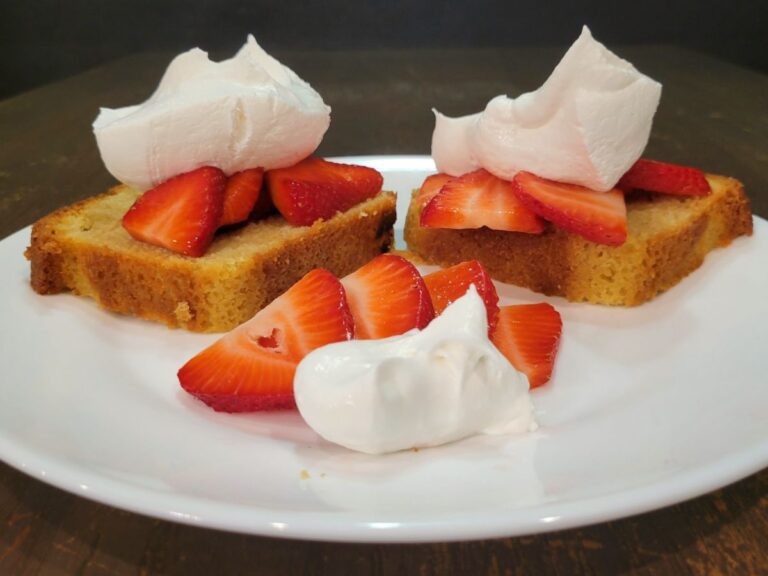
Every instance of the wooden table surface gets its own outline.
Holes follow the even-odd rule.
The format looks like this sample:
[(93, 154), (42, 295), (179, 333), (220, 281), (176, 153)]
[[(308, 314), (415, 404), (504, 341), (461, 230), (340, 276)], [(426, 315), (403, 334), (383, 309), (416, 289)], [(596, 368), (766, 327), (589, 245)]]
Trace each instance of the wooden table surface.
[[(534, 536), (473, 542), (408, 545), (363, 545), (292, 541), (249, 536), (174, 524), (118, 510), (58, 490), (0, 463), (0, 574), (212, 574), (216, 573), (387, 574), (504, 574), (645, 573), (768, 574), (768, 469), (714, 493), (658, 511), (599, 525)], [(433, 121), (431, 106), (451, 115), (475, 112), (499, 92), (514, 95), (539, 86), (563, 51), (558, 49), (510, 48), (473, 50), (288, 53), (275, 54), (314, 86), (333, 108), (332, 125), (319, 151), (322, 155), (428, 153)], [(150, 95), (171, 55), (143, 53), (0, 102), (0, 239), (23, 227), (57, 207), (106, 189), (113, 181), (100, 162), (90, 128), (100, 106), (116, 107), (138, 103)], [(671, 47), (649, 46), (616, 50), (665, 86), (646, 155), (739, 177), (745, 184), (756, 214), (768, 218), (768, 77), (695, 53)]]

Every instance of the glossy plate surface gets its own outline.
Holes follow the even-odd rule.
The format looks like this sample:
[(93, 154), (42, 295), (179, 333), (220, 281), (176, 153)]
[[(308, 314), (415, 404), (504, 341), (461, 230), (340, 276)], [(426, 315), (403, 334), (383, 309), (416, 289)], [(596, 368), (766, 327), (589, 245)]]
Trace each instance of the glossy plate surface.
[[(228, 415), (214, 413), (179, 390), (175, 370), (217, 337), (187, 333), (103, 312), (90, 301), (67, 295), (40, 297), (28, 286), (28, 266), (22, 254), (30, 236), (28, 228), (0, 242), (0, 311), (4, 326), (0, 335), (3, 375), (0, 385), (0, 458), (30, 475), (87, 498), (164, 519), (262, 535), (345, 541), (436, 541), (519, 535), (604, 521), (672, 504), (730, 483), (768, 465), (768, 362), (768, 222), (755, 218), (755, 234), (709, 256), (702, 268), (669, 292), (637, 309), (618, 309), (572, 303), (499, 284), (502, 303), (551, 301), (563, 315), (564, 333), (553, 381), (533, 394), (540, 430), (525, 437), (477, 437), (439, 448), (376, 457), (354, 453), (324, 442), (306, 427), (298, 414)], [(399, 215), (404, 216), (409, 194), (434, 167), (427, 157), (344, 158), (379, 168), (385, 175), (385, 187), (400, 192)]]

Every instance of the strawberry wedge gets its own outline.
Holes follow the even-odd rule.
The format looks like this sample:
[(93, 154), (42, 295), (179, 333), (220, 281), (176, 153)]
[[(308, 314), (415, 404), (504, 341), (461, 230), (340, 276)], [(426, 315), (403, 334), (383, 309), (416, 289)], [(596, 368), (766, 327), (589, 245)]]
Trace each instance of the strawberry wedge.
[(229, 177), (226, 185), (221, 222), (221, 226), (235, 224), (247, 220), (262, 193), (263, 168), (254, 168), (235, 173)]
[(637, 189), (652, 192), (677, 195), (706, 196), (712, 191), (703, 171), (695, 168), (644, 159), (639, 159), (620, 180), (617, 187), (623, 190), (630, 190)]
[(616, 188), (606, 192), (597, 192), (581, 186), (561, 183), (541, 178), (528, 172), (518, 172), (512, 182), (515, 193), (521, 202), (537, 214), (562, 229), (581, 236), (592, 242), (609, 245), (620, 245), (625, 242), (627, 235), (627, 223), (626, 206), (623, 193)]
[(562, 330), (562, 322), (559, 313), (550, 305), (545, 303), (526, 305), (513, 305), (500, 308), (498, 322), (491, 336), (491, 340), (516, 369), (526, 374), (531, 388), (535, 388), (548, 382), (552, 372)]
[(483, 169), (480, 169), (450, 180), (425, 204), (420, 217), (420, 226), (432, 228), (467, 229), (480, 228), (484, 226), (494, 230), (539, 233), (543, 231), (545, 225), (540, 218), (517, 198), (510, 182), (500, 179)]
[(414, 197), (414, 202), (420, 207), (425, 206), (442, 188), (446, 183), (455, 178), (451, 176), (443, 173), (438, 173), (429, 176), (426, 178), (421, 187)]
[(141, 195), (123, 217), (122, 225), (131, 236), (140, 241), (162, 247), (177, 253), (193, 257), (202, 256), (212, 242), (220, 221), (223, 207), (226, 179), (222, 171), (214, 167), (202, 167), (192, 171), (176, 176), (147, 191)]
[(434, 272), (425, 276), (424, 281), (429, 292), (436, 315), (441, 314), (447, 306), (459, 298), (465, 295), (470, 285), (474, 284), (485, 305), (489, 327), (489, 333), (491, 333), (497, 322), (499, 310), (498, 301), (498, 294), (490, 276), (480, 262), (474, 260), (460, 263), (451, 267)]
[(375, 258), (358, 270), (342, 279), (350, 309), (355, 321), (355, 337), (361, 339), (377, 339), (402, 334), (414, 328), (422, 329), (433, 319), (434, 314), (432, 302), (423, 279), (416, 268), (404, 258), (390, 254), (384, 254)]
[(178, 377), (182, 388), (217, 411), (230, 412), (243, 412), (294, 407), (293, 379), (297, 364), (310, 351), (329, 343), (351, 339), (354, 334), (354, 324), (341, 283), (329, 271), (317, 269), (310, 272), (251, 319), (223, 337), (191, 359), (179, 370)]
[(267, 185), (273, 202), (279, 212), (290, 224), (300, 226), (310, 225), (320, 219), (327, 219), (377, 195), (381, 190), (383, 182), (382, 175), (377, 171), (368, 167), (330, 162), (316, 157), (310, 157), (289, 168), (271, 170), (266, 173)]

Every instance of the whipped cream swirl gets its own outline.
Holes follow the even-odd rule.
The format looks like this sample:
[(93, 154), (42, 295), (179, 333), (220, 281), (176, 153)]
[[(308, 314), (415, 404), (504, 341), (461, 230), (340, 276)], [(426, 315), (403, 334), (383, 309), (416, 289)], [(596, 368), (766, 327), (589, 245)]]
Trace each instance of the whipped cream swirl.
[(519, 434), (536, 429), (527, 377), (515, 369), (489, 340), (485, 307), (475, 288), (471, 286), (467, 294), (449, 306), (422, 331), (413, 330), (403, 335), (380, 340), (354, 340), (327, 345), (308, 354), (300, 363), (295, 374), (294, 389), (298, 409), (309, 426), (326, 439), (351, 449), (372, 454), (391, 452), (410, 448), (435, 446), (477, 434)]
[(653, 118), (661, 96), (661, 84), (640, 73), (628, 62), (615, 55), (594, 39), (586, 25), (580, 36), (567, 52), (547, 80), (538, 90), (512, 98), (503, 95), (493, 98), (482, 113), (451, 119), (435, 111), (436, 123), (432, 141), (432, 154), (439, 171), (457, 176), (482, 167), (500, 178), (510, 180), (519, 171), (525, 170), (548, 179), (581, 185), (599, 191), (609, 191), (641, 155), (648, 141)]
[(314, 152), (330, 124), (330, 109), (315, 90), (288, 68), (266, 53), (250, 34), (246, 43), (233, 58), (218, 63), (209, 60), (207, 53), (197, 48), (181, 54), (171, 62), (154, 94), (143, 104), (117, 109), (102, 108), (93, 125), (98, 146), (105, 166), (116, 179), (140, 190), (148, 189), (173, 176), (207, 165), (219, 167), (228, 175), (249, 168), (273, 169), (292, 165)]

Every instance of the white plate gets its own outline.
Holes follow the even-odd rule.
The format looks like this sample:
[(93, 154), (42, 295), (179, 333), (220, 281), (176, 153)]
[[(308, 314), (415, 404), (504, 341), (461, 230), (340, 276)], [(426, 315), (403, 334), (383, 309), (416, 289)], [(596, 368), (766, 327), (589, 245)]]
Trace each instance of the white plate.
[[(702, 268), (666, 294), (636, 309), (619, 309), (569, 303), (500, 284), (503, 303), (550, 300), (564, 317), (564, 335), (553, 381), (533, 394), (541, 430), (525, 437), (478, 437), (440, 448), (375, 457), (350, 452), (320, 440), (296, 414), (228, 415), (215, 413), (180, 391), (175, 375), (177, 368), (216, 337), (177, 331), (100, 311), (90, 301), (67, 295), (40, 297), (28, 287), (28, 265), (22, 256), (30, 230), (23, 230), (0, 242), (3, 377), (0, 386), (0, 456), (5, 462), (53, 485), (100, 502), (173, 521), (265, 535), (341, 541), (435, 541), (519, 535), (604, 521), (675, 503), (730, 483), (768, 465), (768, 362), (768, 223), (757, 217), (754, 234), (710, 255)], [(408, 194), (434, 166), (425, 157), (365, 157), (346, 160), (373, 165), (385, 173), (386, 186), (401, 192), (399, 212), (402, 216)]]

